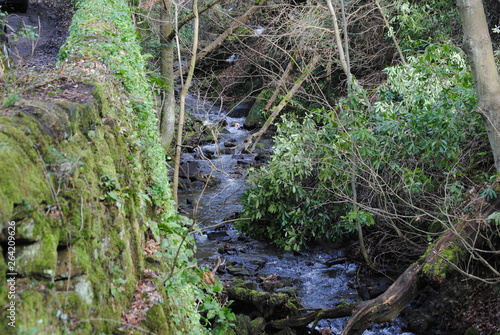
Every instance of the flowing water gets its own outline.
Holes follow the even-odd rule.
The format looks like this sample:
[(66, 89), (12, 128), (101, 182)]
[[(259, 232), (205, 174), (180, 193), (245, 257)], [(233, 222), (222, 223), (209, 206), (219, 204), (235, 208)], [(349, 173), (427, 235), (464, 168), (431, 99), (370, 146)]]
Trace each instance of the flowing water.
[[(234, 145), (241, 143), (249, 132), (238, 125), (244, 124), (244, 118), (230, 118), (216, 106), (205, 101), (200, 101), (190, 95), (187, 100), (191, 114), (202, 121), (209, 128), (218, 125), (222, 132), (218, 137), (217, 143), (210, 143), (182, 156), (185, 166), (196, 166), (195, 171), (202, 181), (191, 181), (179, 195), (179, 203), (188, 214), (202, 227), (209, 227), (196, 237), (198, 250), (196, 255), (201, 265), (213, 266), (219, 258), (238, 267), (238, 271), (221, 275), (222, 280), (231, 280), (227, 277), (250, 278), (266, 277), (275, 274), (287, 280), (294, 289), (303, 306), (307, 308), (332, 308), (343, 299), (348, 302), (361, 301), (356, 288), (358, 264), (348, 261), (334, 265), (329, 261), (344, 258), (344, 250), (332, 250), (318, 246), (308, 251), (297, 253), (279, 250), (268, 244), (241, 235), (232, 225), (231, 220), (241, 212), (242, 208), (240, 198), (248, 187), (245, 182), (245, 177), (248, 167), (258, 164), (254, 155), (235, 153)], [(381, 334), (412, 334), (403, 332), (404, 321), (398, 319), (395, 323), (378, 326), (366, 331), (364, 335)], [(321, 328), (329, 328), (332, 334), (339, 334), (348, 319), (323, 320), (317, 325)], [(218, 181), (212, 186), (206, 187), (203, 182), (214, 180)], [(221, 119), (226, 120), (221, 127)]]

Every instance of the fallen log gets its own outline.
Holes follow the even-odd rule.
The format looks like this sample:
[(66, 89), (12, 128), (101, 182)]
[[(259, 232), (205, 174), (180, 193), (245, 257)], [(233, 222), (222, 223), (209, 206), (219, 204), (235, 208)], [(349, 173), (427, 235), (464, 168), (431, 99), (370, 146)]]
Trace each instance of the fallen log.
[(454, 268), (453, 264), (467, 253), (464, 241), (473, 241), (481, 227), (488, 224), (488, 216), (499, 208), (499, 199), (491, 204), (482, 198), (478, 197), (469, 203), (470, 207), (475, 207), (473, 212), (478, 213), (474, 219), (465, 217), (453, 226), (446, 230), (440, 238), (428, 248), (427, 252), (415, 263), (410, 266), (389, 288), (385, 293), (373, 299), (361, 303), (347, 323), (340, 335), (356, 335), (361, 334), (374, 323), (381, 323), (395, 320), (397, 316), (417, 294), (425, 280), (431, 280), (442, 282), (447, 272)]
[(358, 335), (375, 323), (381, 323), (393, 321), (428, 281), (442, 282), (447, 272), (455, 268), (454, 263), (466, 254), (466, 242), (469, 246), (475, 241), (479, 230), (488, 224), (488, 216), (494, 212), (500, 209), (500, 199), (491, 204), (478, 196), (469, 203), (469, 207), (474, 207), (471, 213), (478, 213), (475, 218), (465, 217), (444, 232), (441, 237), (428, 248), (426, 253), (416, 262), (409, 267), (383, 294), (375, 298), (361, 303), (341, 304), (331, 309), (318, 309), (306, 315), (296, 316), (281, 320), (270, 321), (267, 325), (279, 329), (303, 327), (320, 320), (351, 316), (340, 335)]

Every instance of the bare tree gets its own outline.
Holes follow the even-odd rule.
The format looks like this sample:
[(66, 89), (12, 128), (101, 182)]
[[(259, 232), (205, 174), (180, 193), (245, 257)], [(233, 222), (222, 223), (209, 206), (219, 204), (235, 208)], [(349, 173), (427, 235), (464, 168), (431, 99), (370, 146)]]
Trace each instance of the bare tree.
[(198, 47), (199, 23), (199, 17), (197, 4), (197, 0), (193, 1), (192, 13), (194, 13), (193, 26), (193, 33), (192, 54), (187, 77), (182, 89), (180, 96), (180, 106), (176, 145), (174, 163), (173, 194), (175, 203), (178, 204), (178, 194), (177, 196), (179, 181), (179, 173), (183, 136), (185, 113), (185, 101), (193, 76), (196, 64), (197, 51)]

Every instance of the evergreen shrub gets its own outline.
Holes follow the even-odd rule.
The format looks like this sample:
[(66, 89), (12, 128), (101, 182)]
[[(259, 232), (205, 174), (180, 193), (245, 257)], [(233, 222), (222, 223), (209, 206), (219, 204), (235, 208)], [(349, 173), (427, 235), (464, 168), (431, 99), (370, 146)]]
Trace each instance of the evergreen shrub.
[(387, 80), (377, 91), (377, 102), (370, 104), (363, 89), (354, 85), (348, 96), (340, 100), (334, 111), (314, 110), (302, 116), (285, 116), (277, 127), (274, 152), (269, 165), (251, 171), (249, 178), (250, 189), (245, 193), (243, 217), (250, 219), (240, 221), (238, 225), (242, 231), (256, 237), (268, 239), (280, 247), (289, 250), (300, 250), (313, 240), (340, 241), (360, 225), (370, 225), (376, 222), (389, 222), (394, 225), (406, 224), (421, 232), (435, 232), (441, 229), (446, 217), (459, 206), (475, 172), (491, 162), (483, 120), (474, 111), (477, 103), (471, 75), (462, 50), (446, 45), (430, 45), (422, 54), (409, 59), (409, 65), (386, 68)]

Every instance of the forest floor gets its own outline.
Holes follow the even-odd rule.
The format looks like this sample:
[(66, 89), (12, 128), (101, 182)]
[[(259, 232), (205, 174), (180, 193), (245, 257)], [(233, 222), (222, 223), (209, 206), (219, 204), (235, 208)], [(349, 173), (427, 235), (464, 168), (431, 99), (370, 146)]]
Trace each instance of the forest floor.
[(31, 0), (27, 13), (11, 13), (7, 18), (7, 33), (12, 34), (21, 30), (22, 28), (31, 27), (37, 32), (38, 36), (35, 40), (26, 37), (18, 38), (11, 36), (9, 38), (9, 47), (10, 55), (19, 67), (36, 68), (37, 71), (53, 67), (58, 59), (58, 53), (60, 48), (65, 41), (68, 35), (68, 31), (73, 13), (73, 6), (69, 0)]

